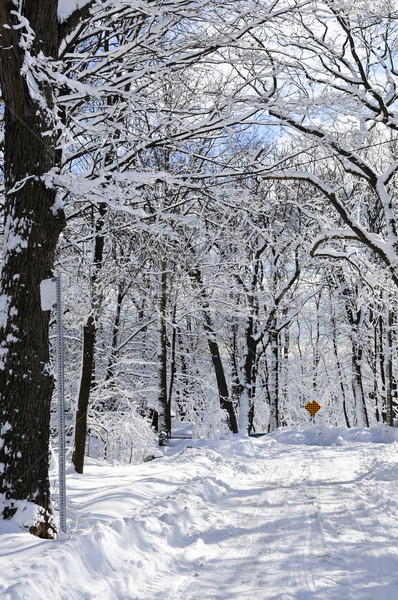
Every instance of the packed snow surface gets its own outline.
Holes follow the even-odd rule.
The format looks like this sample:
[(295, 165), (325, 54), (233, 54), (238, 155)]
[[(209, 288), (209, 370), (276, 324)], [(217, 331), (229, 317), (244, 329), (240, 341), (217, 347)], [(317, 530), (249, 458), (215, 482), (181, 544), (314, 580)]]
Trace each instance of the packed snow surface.
[(68, 533), (53, 541), (38, 540), (19, 528), (18, 519), (0, 524), (0, 596), (2, 600), (41, 600), (45, 598), (70, 600), (398, 600), (398, 555), (396, 527), (398, 511), (398, 479), (397, 430), (383, 426), (350, 430), (314, 426), (304, 431), (280, 431), (258, 438), (236, 438), (215, 442), (204, 440), (175, 440), (162, 458), (140, 465), (106, 465), (89, 459), (83, 477), (69, 472), (67, 478), (68, 505), (67, 522)]

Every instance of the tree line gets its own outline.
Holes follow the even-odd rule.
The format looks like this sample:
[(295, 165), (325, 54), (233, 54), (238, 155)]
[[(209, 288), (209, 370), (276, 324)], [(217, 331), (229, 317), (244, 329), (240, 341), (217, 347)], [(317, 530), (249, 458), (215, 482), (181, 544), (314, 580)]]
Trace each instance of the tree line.
[(106, 422), (123, 424), (130, 450), (147, 425), (150, 408), (159, 414), (159, 443), (167, 444), (173, 418), (193, 420), (205, 429), (245, 433), (305, 424), (305, 403), (316, 399), (322, 406), (323, 421), (331, 425), (366, 426), (377, 421), (393, 424), (396, 411), (396, 333), (397, 233), (395, 184), (397, 167), (397, 6), (392, 2), (314, 0), (228, 2), (176, 0), (134, 3), (117, 0), (81, 1), (75, 11), (54, 0), (26, 0), (18, 6), (4, 0), (0, 1), (3, 158), (0, 366), (0, 491), (5, 519), (14, 513), (19, 499), (27, 499), (42, 507), (35, 534), (51, 535), (48, 460), (53, 375), (49, 351), (51, 339), (50, 313), (41, 311), (39, 285), (57, 269), (65, 281), (65, 331), (69, 409), (74, 425), (73, 465), (82, 473), (88, 426), (109, 432)]

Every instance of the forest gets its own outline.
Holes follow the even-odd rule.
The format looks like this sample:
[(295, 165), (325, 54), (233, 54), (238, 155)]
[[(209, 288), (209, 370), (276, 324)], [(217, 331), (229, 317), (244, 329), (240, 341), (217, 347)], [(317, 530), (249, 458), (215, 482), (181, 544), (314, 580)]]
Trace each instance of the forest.
[(173, 422), (193, 421), (196, 436), (246, 435), (300, 427), (312, 421), (304, 405), (316, 401), (322, 407), (312, 420), (334, 427), (368, 427), (378, 422), (394, 426), (398, 403), (396, 374), (397, 348), (398, 226), (397, 216), (398, 124), (398, 3), (394, 0), (131, 0), (0, 0), (1, 171), (0, 376), (0, 494), (5, 519), (13, 514), (15, 501), (26, 498), (42, 507), (44, 524), (36, 533), (45, 536), (50, 502), (48, 475), (49, 450), (55, 433), (55, 314), (40, 308), (40, 281), (58, 273), (63, 285), (65, 381), (68, 449), (76, 472), (83, 473), (85, 451), (124, 462), (140, 462), (157, 420), (159, 445), (167, 445)]

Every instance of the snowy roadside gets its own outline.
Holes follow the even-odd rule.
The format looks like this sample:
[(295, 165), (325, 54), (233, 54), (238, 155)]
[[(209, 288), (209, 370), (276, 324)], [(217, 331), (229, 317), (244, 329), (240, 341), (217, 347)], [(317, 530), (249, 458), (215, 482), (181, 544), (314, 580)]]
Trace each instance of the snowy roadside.
[(398, 596), (398, 555), (395, 525), (398, 508), (398, 474), (397, 431), (383, 426), (354, 430), (332, 429), (316, 426), (302, 432), (281, 430), (259, 439), (234, 438), (218, 442), (181, 440), (168, 449), (164, 458), (136, 466), (105, 466), (91, 460), (83, 476), (68, 474), (68, 536), (55, 541), (39, 540), (18, 529), (16, 522), (0, 523), (0, 598), (7, 600), (41, 600), (50, 596), (55, 600), (250, 600), (396, 600)]

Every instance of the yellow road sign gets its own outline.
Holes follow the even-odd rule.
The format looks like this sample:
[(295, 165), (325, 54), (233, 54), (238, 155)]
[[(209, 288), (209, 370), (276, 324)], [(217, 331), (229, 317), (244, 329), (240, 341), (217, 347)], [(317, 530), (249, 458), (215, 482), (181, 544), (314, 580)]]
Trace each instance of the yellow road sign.
[(316, 401), (312, 401), (314, 402), (308, 402), (305, 406), (304, 408), (313, 416), (316, 414), (321, 407)]

